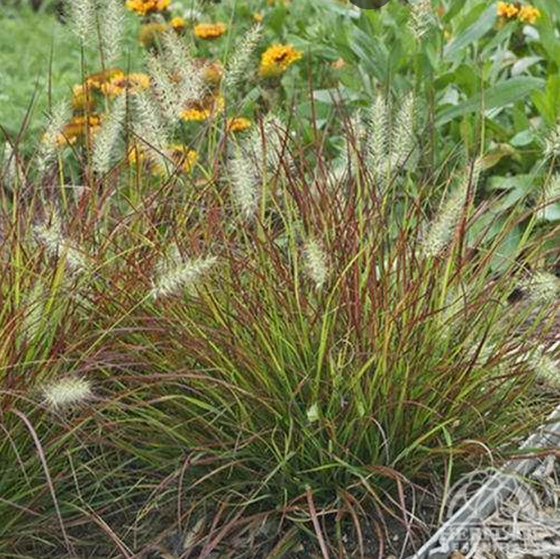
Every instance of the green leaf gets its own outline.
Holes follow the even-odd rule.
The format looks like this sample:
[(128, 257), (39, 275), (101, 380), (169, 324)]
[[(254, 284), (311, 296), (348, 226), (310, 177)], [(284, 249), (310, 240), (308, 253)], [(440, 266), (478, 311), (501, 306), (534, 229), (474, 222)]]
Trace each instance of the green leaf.
[(522, 236), (521, 228), (517, 225), (504, 238), (495, 249), (494, 253), (491, 259), (490, 266), (495, 272), (503, 272), (509, 268), (515, 260), (519, 251), (519, 244)]
[(521, 189), (524, 191), (528, 191), (531, 187), (534, 181), (534, 176), (527, 174), (519, 174), (521, 175), (509, 176), (496, 176), (489, 178), (486, 185), (486, 189), (491, 191), (500, 190), (506, 190)]
[(511, 139), (510, 144), (515, 147), (523, 147), (528, 145), (535, 141), (535, 136), (533, 130), (527, 129), (518, 133)]
[(544, 82), (542, 79), (533, 77), (517, 77), (502, 82), (488, 89), (481, 94), (476, 94), (466, 101), (458, 105), (441, 110), (437, 118), (437, 124), (442, 125), (458, 117), (478, 110), (482, 108), (485, 110), (496, 108), (500, 108), (524, 98), (532, 91), (543, 87)]
[(476, 41), (486, 34), (489, 30), (493, 28), (497, 18), (495, 5), (493, 3), (482, 15), (479, 19), (445, 46), (443, 54), (445, 58), (452, 58), (458, 54), (463, 49)]

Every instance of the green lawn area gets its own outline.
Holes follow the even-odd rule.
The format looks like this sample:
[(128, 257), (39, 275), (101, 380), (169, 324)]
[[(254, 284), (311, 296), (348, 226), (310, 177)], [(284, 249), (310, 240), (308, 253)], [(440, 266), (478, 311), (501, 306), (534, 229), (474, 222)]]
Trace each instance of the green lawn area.
[[(0, 10), (0, 123), (12, 136), (18, 133), (31, 107), (30, 126), (26, 133), (26, 137), (34, 137), (44, 122), (44, 115), (49, 106), (49, 81), (51, 93), (51, 101), (54, 105), (70, 98), (73, 85), (81, 82), (82, 73), (99, 71), (100, 62), (96, 47), (92, 45), (82, 53), (76, 38), (67, 26), (54, 17), (51, 8), (47, 7), (37, 13), (28, 8), (15, 10), (7, 8)], [(130, 69), (137, 69), (141, 64), (140, 48), (137, 38), (137, 23), (130, 18), (124, 31), (126, 47), (129, 53)]]

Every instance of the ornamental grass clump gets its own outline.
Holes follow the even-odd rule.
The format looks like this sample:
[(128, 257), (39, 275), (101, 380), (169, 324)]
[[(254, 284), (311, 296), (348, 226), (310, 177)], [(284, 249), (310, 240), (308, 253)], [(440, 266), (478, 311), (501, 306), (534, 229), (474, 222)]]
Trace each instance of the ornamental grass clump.
[[(83, 319), (82, 311), (72, 295), (76, 283), (66, 238), (58, 227), (37, 241), (30, 225), (43, 219), (36, 215), (37, 202), (44, 190), (15, 191), (10, 198), (3, 196), (0, 202), (0, 340), (0, 549), (0, 556), (47, 556), (74, 551), (68, 533), (68, 524), (78, 521), (75, 507), (77, 486), (91, 506), (97, 507), (95, 494), (89, 492), (91, 478), (81, 477), (88, 459), (83, 452), (86, 419), (76, 406), (90, 396), (90, 382), (78, 374), (91, 357), (94, 333)], [(64, 423), (58, 413), (70, 407), (77, 411), (70, 424)], [(41, 241), (52, 242), (52, 252)]]
[[(485, 180), (479, 160), (452, 174), (460, 176), (459, 185), (443, 171), (439, 182), (417, 180), (413, 194), (391, 179), (380, 192), (365, 158), (357, 157), (352, 173), (337, 178), (333, 186), (328, 163), (324, 174), (310, 172), (305, 159), (287, 162), (285, 154), (305, 151), (285, 135), (283, 148), (271, 162), (285, 169), (282, 176), (260, 175), (258, 192), (250, 181), (234, 184), (247, 173), (226, 168), (219, 186), (196, 195), (197, 206), (159, 214), (160, 223), (190, 223), (181, 233), (183, 254), (219, 253), (219, 265), (199, 282), (199, 266), (214, 267), (214, 261), (172, 258), (158, 268), (151, 298), (139, 282), (117, 289), (125, 317), (107, 341), (110, 355), (126, 354), (133, 367), (112, 377), (122, 409), (113, 441), (150, 469), (165, 476), (165, 487), (190, 488), (179, 496), (179, 518), (186, 524), (195, 510), (221, 510), (213, 529), (198, 542), (210, 554), (227, 534), (257, 515), (288, 517), (294, 512), (324, 541), (329, 532), (327, 519), (342, 523), (345, 515), (368, 522), (376, 515), (393, 515), (405, 524), (413, 521), (413, 497), (399, 501), (395, 495), (412, 492), (452, 467), (456, 472), (492, 457), (497, 460), (517, 451), (517, 444), (551, 409), (550, 399), (539, 400), (535, 363), (527, 349), (544, 346), (553, 304), (529, 297), (522, 309), (513, 309), (510, 301), (527, 274), (541, 260), (543, 248), (528, 235), (499, 276), (490, 263), (500, 249), (498, 240), (477, 222), (482, 214), (474, 204), (474, 185)], [(152, 257), (138, 250), (127, 260), (132, 268), (141, 271)], [(235, 205), (255, 219), (239, 223), (228, 210)], [(463, 240), (472, 234), (476, 239), (476, 249)], [(357, 138), (346, 138), (348, 145), (360, 144)], [(316, 161), (321, 153), (305, 154)], [(311, 177), (318, 188), (311, 193)]]

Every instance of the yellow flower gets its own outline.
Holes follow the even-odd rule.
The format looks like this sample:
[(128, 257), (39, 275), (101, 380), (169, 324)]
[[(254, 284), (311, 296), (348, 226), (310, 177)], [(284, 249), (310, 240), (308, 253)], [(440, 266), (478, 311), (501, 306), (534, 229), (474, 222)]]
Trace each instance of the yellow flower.
[(186, 26), (186, 23), (185, 19), (179, 16), (178, 16), (171, 18), (170, 24), (172, 28), (176, 31), (180, 32), (184, 30)]
[(136, 144), (130, 147), (128, 152), (127, 159), (129, 164), (134, 166), (138, 165), (142, 165), (146, 160), (144, 152)]
[(114, 96), (122, 94), (126, 89), (130, 94), (134, 94), (142, 90), (150, 88), (150, 78), (147, 74), (139, 73), (131, 73), (131, 74), (119, 76), (102, 85), (101, 90), (105, 95)]
[(223, 66), (220, 61), (216, 61), (204, 65), (203, 78), (206, 84), (212, 86), (216, 86), (220, 83), (223, 73)]
[(227, 130), (231, 132), (239, 132), (247, 130), (251, 126), (251, 122), (249, 119), (242, 117), (234, 117), (227, 120)]
[(196, 162), (197, 158), (197, 152), (193, 150), (188, 149), (188, 147), (184, 145), (176, 144), (172, 144), (169, 148), (173, 162), (179, 167), (182, 172), (187, 173), (191, 172)]
[(124, 72), (119, 69), (107, 69), (107, 70), (93, 74), (89, 75), (86, 80), (85, 85), (86, 88), (101, 89), (103, 84), (110, 82), (112, 80), (124, 77)]
[(202, 23), (195, 26), (194, 33), (197, 38), (204, 39), (213, 39), (217, 38), (225, 33), (227, 28), (225, 24), (221, 23), (209, 24), (211, 23)]
[(532, 6), (529, 5), (521, 7), (518, 15), (518, 19), (523, 22), (530, 24), (534, 24), (540, 16), (540, 11), (536, 8)]
[(181, 118), (186, 121), (202, 121), (218, 114), (223, 111), (225, 104), (224, 98), (220, 95), (216, 97), (210, 95), (203, 99), (202, 101), (191, 103), (184, 109), (180, 113)]
[(101, 120), (99, 116), (95, 114), (89, 115), (78, 115), (73, 117), (69, 123), (64, 126), (55, 141), (55, 145), (60, 147), (64, 145), (72, 145), (82, 138), (93, 135), (99, 128)]
[(265, 78), (276, 77), (285, 72), (288, 67), (302, 57), (302, 53), (296, 50), (290, 45), (285, 45), (277, 44), (270, 47), (262, 54), (259, 72), (260, 76)]
[(497, 15), (500, 17), (509, 18), (513, 18), (517, 16), (519, 8), (514, 4), (501, 1), (497, 3)]
[[(197, 160), (197, 152), (189, 149), (187, 146), (180, 144), (171, 144), (168, 148), (168, 153), (172, 161), (182, 172), (187, 173), (191, 172)], [(153, 176), (161, 176), (166, 174), (165, 168), (160, 165), (148, 160), (144, 150), (134, 143), (129, 149), (127, 158), (130, 166), (141, 166), (148, 170)]]
[(253, 19), (256, 23), (260, 23), (263, 21), (264, 17), (263, 13), (261, 12), (257, 12), (253, 14)]
[(91, 112), (94, 106), (95, 102), (91, 95), (90, 90), (86, 85), (81, 84), (73, 85), (73, 94), (71, 102), (71, 106), (73, 110), (84, 112)]
[(145, 16), (153, 13), (165, 11), (170, 4), (170, 0), (126, 0), (126, 6), (128, 10), (136, 12), (139, 16)]
[(518, 3), (514, 4), (501, 1), (497, 3), (497, 16), (507, 19), (511, 19), (515, 18), (524, 23), (534, 24), (540, 16), (540, 11), (532, 5), (521, 5)]

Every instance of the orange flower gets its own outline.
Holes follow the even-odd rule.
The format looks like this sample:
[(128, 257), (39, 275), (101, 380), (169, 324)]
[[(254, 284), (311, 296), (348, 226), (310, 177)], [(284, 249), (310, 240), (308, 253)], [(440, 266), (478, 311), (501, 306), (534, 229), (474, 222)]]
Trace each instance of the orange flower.
[(251, 126), (251, 122), (249, 119), (242, 117), (233, 117), (228, 119), (227, 123), (227, 127), (228, 131), (235, 133), (236, 132), (241, 132), (247, 130)]
[(497, 5), (497, 15), (500, 17), (509, 18), (513, 18), (517, 16), (519, 9), (516, 5), (501, 1)]
[(108, 69), (104, 71), (92, 74), (87, 77), (85, 84), (85, 86), (95, 89), (101, 89), (102, 85), (111, 81), (111, 80), (124, 77), (124, 72), (119, 69), (115, 68), (113, 69)]
[(138, 165), (142, 165), (147, 160), (144, 153), (139, 146), (135, 144), (131, 146), (128, 152), (127, 159), (129, 164), (134, 166)]
[(176, 31), (180, 32), (184, 30), (186, 26), (186, 23), (185, 19), (179, 16), (178, 16), (171, 18), (170, 24), (172, 28)]
[(55, 144), (59, 147), (66, 145), (72, 145), (82, 138), (93, 135), (99, 128), (101, 120), (99, 116), (95, 114), (86, 116), (82, 115), (74, 116), (70, 122), (65, 125), (56, 139)]
[(95, 102), (92, 96), (88, 87), (80, 84), (73, 86), (73, 94), (71, 102), (71, 106), (73, 110), (84, 112), (91, 112), (94, 106)]
[[(175, 166), (185, 173), (191, 172), (197, 160), (197, 152), (188, 148), (187, 146), (180, 144), (171, 144), (168, 148), (168, 155)], [(129, 165), (142, 167), (148, 170), (152, 175), (157, 176), (165, 175), (165, 170), (160, 164), (156, 164), (148, 159), (143, 149), (134, 143), (129, 149), (127, 158)]]
[(259, 70), (260, 76), (266, 78), (277, 77), (284, 73), (288, 67), (302, 57), (302, 53), (296, 50), (290, 45), (285, 45), (277, 44), (268, 48), (261, 56), (261, 62)]
[(214, 116), (223, 111), (225, 104), (224, 98), (220, 95), (216, 97), (209, 95), (201, 101), (191, 103), (184, 109), (180, 113), (181, 118), (186, 121), (202, 121)]
[(530, 24), (534, 24), (540, 16), (540, 11), (536, 8), (532, 6), (528, 5), (527, 6), (523, 6), (520, 10), (518, 15), (518, 19), (522, 22)]
[[(194, 167), (197, 159), (197, 152), (188, 148), (187, 146), (179, 144), (173, 144), (169, 146), (169, 154), (174, 164), (184, 173), (190, 173)], [(159, 166), (155, 166), (153, 170), (153, 175), (164, 175), (166, 171)]]
[(220, 61), (214, 61), (216, 62), (209, 63), (204, 66), (203, 74), (203, 78), (206, 83), (211, 86), (216, 86), (220, 83), (223, 73), (223, 66)]
[(497, 15), (505, 19), (517, 19), (524, 23), (534, 24), (540, 16), (540, 11), (532, 5), (521, 5), (518, 3), (509, 3), (501, 1), (497, 3)]
[(146, 16), (153, 13), (161, 12), (167, 9), (170, 3), (170, 0), (126, 0), (126, 8), (137, 13), (138, 15), (142, 16)]
[(204, 39), (214, 39), (219, 37), (225, 33), (227, 28), (225, 24), (221, 23), (209, 24), (211, 23), (202, 23), (195, 26), (194, 33), (197, 38)]
[(134, 94), (142, 90), (150, 88), (150, 79), (147, 74), (139, 73), (132, 73), (127, 75), (118, 76), (101, 86), (101, 90), (105, 95), (114, 96), (121, 95), (126, 89), (130, 94)]

